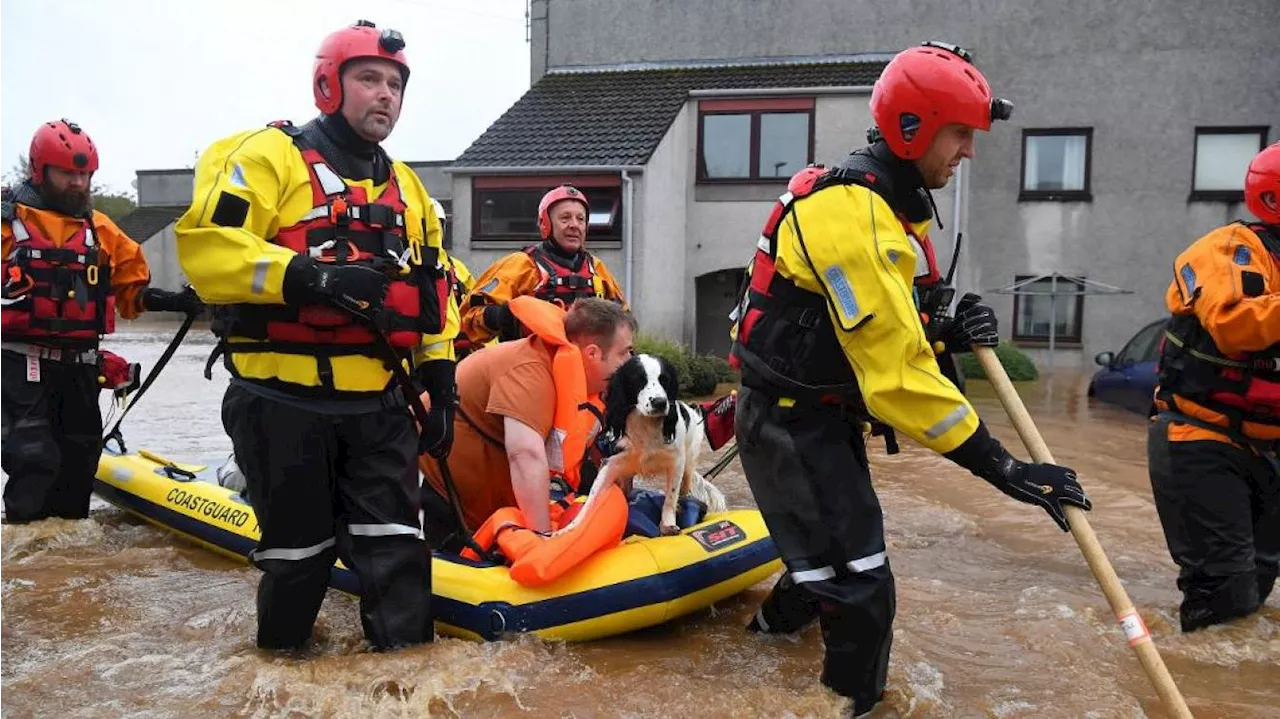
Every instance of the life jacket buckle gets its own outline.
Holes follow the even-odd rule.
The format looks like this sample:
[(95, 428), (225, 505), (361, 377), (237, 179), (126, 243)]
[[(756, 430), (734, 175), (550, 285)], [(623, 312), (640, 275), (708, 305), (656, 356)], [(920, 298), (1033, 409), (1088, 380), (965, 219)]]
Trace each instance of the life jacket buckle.
[(351, 208), (345, 198), (341, 196), (336, 196), (329, 202), (329, 219), (332, 224), (346, 226), (350, 221), (350, 212)]

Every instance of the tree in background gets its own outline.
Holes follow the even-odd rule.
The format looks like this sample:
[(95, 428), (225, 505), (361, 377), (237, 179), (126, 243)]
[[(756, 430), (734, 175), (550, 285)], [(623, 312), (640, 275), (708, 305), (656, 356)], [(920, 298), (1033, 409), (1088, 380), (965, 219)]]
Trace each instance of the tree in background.
[[(117, 221), (135, 210), (137, 206), (136, 202), (130, 193), (116, 191), (106, 186), (95, 183), (91, 188), (94, 208), (104, 213), (113, 220)], [(3, 181), (5, 186), (12, 186), (27, 180), (30, 176), (30, 170), (28, 158), (24, 155), (20, 155), (16, 164), (8, 171), (3, 174)]]

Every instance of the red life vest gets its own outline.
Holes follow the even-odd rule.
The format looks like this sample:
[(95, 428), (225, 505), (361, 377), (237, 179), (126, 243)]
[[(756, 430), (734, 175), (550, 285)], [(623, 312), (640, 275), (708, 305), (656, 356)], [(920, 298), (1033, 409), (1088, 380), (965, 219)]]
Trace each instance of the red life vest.
[(96, 344), (99, 336), (114, 331), (115, 299), (111, 292), (109, 257), (101, 251), (91, 220), (84, 220), (78, 230), (60, 246), (26, 226), (17, 215), (16, 205), (5, 202), (2, 219), (10, 225), (13, 236), (12, 250), (2, 262), (6, 297), (0, 315), (5, 340), (27, 339), (39, 342), (61, 342), (80, 345)]
[[(439, 251), (407, 240), (405, 206), (395, 171), (391, 172), (386, 188), (376, 200), (370, 201), (363, 187), (348, 185), (299, 129), (284, 121), (271, 124), (290, 136), (308, 167), (314, 208), (298, 222), (281, 230), (267, 241), (326, 263), (368, 265), (380, 270), (398, 265), (399, 273), (391, 283), (380, 322), (392, 346), (407, 350), (419, 345), (422, 335), (443, 332), (450, 287), (440, 262)], [(374, 333), (338, 308), (322, 304), (290, 305), (237, 305), (224, 335), (263, 340), (267, 343), (229, 343), (229, 351), (290, 351), (282, 345), (298, 345), (302, 354), (313, 354), (316, 344), (349, 348), (350, 352), (325, 352), (329, 354), (363, 354), (376, 357)]]
[(603, 296), (594, 266), (594, 259), (590, 253), (583, 251), (583, 258), (576, 271), (560, 263), (540, 244), (526, 246), (523, 251), (532, 259), (539, 272), (539, 282), (532, 294), (539, 299), (569, 307), (578, 299)]
[[(1158, 397), (1173, 407), (1177, 407), (1175, 395), (1184, 397), (1226, 417), (1232, 428), (1239, 431), (1246, 422), (1280, 427), (1280, 343), (1261, 351), (1226, 355), (1219, 350), (1210, 334), (1193, 315), (1175, 315), (1170, 319), (1160, 344)], [(1269, 232), (1265, 226), (1245, 224), (1266, 243)]]

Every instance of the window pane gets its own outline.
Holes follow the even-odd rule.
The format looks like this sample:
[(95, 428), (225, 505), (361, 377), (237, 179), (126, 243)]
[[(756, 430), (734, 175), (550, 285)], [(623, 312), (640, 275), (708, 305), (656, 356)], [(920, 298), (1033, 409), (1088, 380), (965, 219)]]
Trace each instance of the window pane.
[(1024, 189), (1043, 191), (1083, 191), (1085, 187), (1085, 170), (1087, 150), (1087, 136), (1081, 135), (1031, 135), (1026, 137)]
[(809, 141), (809, 115), (805, 113), (767, 113), (760, 116), (760, 143), (758, 176), (789, 178), (807, 165)]
[(587, 196), (590, 208), (588, 221), (591, 229), (599, 228), (606, 230), (611, 228), (614, 220), (615, 198), (614, 193), (607, 189), (594, 190)]
[[(1049, 337), (1053, 298), (1049, 295), (1053, 290), (1051, 279), (1046, 278), (1020, 287), (1021, 291), (1039, 293), (1019, 296), (1019, 316), (1017, 320), (1017, 334), (1022, 337)], [(1079, 320), (1076, 310), (1078, 297), (1074, 294), (1058, 294), (1056, 304), (1056, 337), (1067, 336), (1078, 337), (1080, 333)], [(1059, 293), (1077, 292), (1081, 289), (1079, 285), (1067, 280), (1057, 279), (1057, 289)]]
[(478, 190), (476, 204), (479, 214), (479, 236), (526, 235), (536, 237), (538, 233), (536, 224), (538, 204), (543, 192), (538, 190)]
[(1138, 362), (1154, 360), (1154, 349), (1158, 344), (1158, 340), (1162, 333), (1163, 324), (1157, 324), (1143, 330), (1130, 341), (1122, 351), (1117, 360), (1122, 364), (1129, 361)]
[(1203, 191), (1242, 191), (1248, 165), (1261, 148), (1260, 134), (1255, 132), (1236, 134), (1197, 134), (1196, 141), (1195, 176), (1193, 189)]
[(452, 225), (453, 221), (452, 200), (438, 200), (445, 211), (445, 216), (442, 220), (443, 233), (442, 242), (444, 249), (452, 249)]
[(587, 193), (590, 208), (589, 215), (589, 231), (593, 237), (619, 237), (621, 225), (619, 219), (621, 212), (621, 205), (620, 200), (621, 192), (620, 188), (592, 188)]
[(751, 119), (750, 115), (703, 115), (703, 159), (708, 177), (723, 178), (742, 178), (749, 177), (750, 169), (750, 145)]

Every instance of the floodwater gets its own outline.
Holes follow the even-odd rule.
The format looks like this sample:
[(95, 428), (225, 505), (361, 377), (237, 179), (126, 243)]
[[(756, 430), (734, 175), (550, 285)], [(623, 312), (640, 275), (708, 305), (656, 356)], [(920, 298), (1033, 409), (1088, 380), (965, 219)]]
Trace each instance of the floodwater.
[[(816, 626), (795, 637), (759, 637), (742, 631), (769, 582), (703, 612), (649, 631), (589, 644), (550, 643), (528, 638), (486, 644), (450, 638), (391, 654), (372, 654), (363, 642), (354, 598), (331, 591), (318, 621), (315, 646), (306, 656), (272, 656), (254, 649), (256, 571), (189, 544), (95, 499), (92, 518), (2, 528), (2, 704), (4, 716), (266, 717), (270, 716), (495, 717), (837, 716), (848, 707), (816, 682), (823, 650)], [(886, 517), (888, 548), (898, 585), (898, 610), (887, 696), (877, 715), (923, 717), (1157, 717), (1166, 715), (1075, 545), (1040, 510), (1011, 500), (941, 458), (904, 441), (903, 453), (889, 458), (872, 439), (872, 464)], [(1084, 399), (1086, 374), (1064, 374), (1020, 389), (1058, 461), (1076, 468), (1095, 505), (1090, 521), (1173, 675), (1197, 717), (1280, 717), (1280, 613), (1276, 596), (1257, 616), (1186, 636), (1176, 630), (1175, 568), (1167, 555), (1146, 477), (1144, 419)], [(129, 446), (188, 461), (221, 460), (231, 449), (218, 417), (226, 373), (219, 367), (211, 383), (200, 377), (211, 344), (208, 333), (195, 330), (124, 427)], [(174, 327), (134, 324), (110, 339), (106, 346), (148, 366), (161, 352)], [(993, 431), (1021, 456), (1027, 457), (987, 384), (974, 382), (970, 392)], [(736, 462), (717, 479), (734, 505), (750, 505), (751, 498)]]

